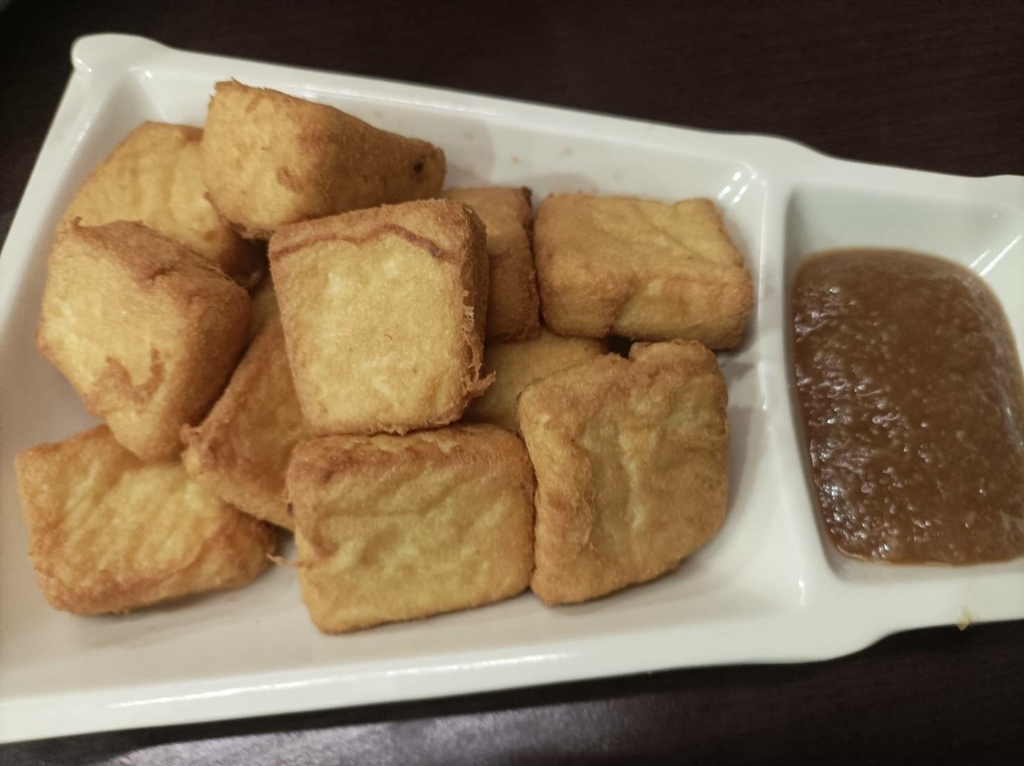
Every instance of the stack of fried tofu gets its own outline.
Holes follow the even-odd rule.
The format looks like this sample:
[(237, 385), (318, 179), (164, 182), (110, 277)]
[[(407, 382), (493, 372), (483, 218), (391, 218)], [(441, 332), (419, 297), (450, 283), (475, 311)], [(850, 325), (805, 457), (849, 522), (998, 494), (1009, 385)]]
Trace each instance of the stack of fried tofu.
[(231, 81), (217, 84), (204, 129), (148, 123), (135, 130), (84, 182), (60, 225), (50, 258), (37, 344), (105, 425), (60, 443), (28, 448), (16, 460), (33, 561), (43, 592), (53, 606), (82, 614), (125, 611), (174, 597), (249, 582), (265, 567), (274, 549), (273, 527), (295, 532), (297, 574), (312, 621), (324, 632), (340, 632), (488, 604), (532, 589), (547, 605), (584, 601), (663, 575), (712, 537), (725, 517), (728, 485), (726, 387), (712, 351), (739, 344), (752, 304), (751, 276), (712, 202), (698, 198), (673, 204), (633, 198), (554, 194), (541, 202), (535, 220), (528, 188), (444, 189), (445, 154), (425, 141), (387, 133), (331, 107)]

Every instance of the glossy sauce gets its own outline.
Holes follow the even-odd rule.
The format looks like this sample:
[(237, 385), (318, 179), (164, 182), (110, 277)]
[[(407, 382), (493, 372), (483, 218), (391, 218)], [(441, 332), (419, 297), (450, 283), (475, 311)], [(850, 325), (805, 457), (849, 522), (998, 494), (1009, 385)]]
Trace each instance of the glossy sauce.
[(956, 264), (931, 256), (891, 250), (842, 250), (816, 254), (801, 263), (792, 288), (793, 346), (796, 388), (823, 523), (840, 551), (853, 557), (897, 563), (969, 564), (1005, 560), (1024, 555), (1024, 380), (1010, 329), (996, 298), (978, 276)]

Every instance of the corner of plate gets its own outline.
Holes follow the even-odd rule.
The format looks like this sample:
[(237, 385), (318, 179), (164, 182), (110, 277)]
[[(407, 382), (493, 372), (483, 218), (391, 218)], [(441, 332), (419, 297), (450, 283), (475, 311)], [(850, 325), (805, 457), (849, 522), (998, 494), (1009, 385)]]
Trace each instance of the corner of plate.
[(157, 52), (167, 49), (162, 44), (147, 38), (139, 36), (111, 33), (85, 35), (76, 39), (71, 48), (71, 61), (75, 72), (86, 76), (96, 74), (108, 76), (116, 72), (121, 72), (147, 61)]

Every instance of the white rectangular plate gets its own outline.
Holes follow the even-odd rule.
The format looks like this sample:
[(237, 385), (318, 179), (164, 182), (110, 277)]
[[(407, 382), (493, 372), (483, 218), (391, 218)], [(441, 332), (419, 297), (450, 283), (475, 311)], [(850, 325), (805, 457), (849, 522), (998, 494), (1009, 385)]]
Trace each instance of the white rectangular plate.
[[(786, 288), (793, 265), (810, 252), (827, 247), (863, 245), (901, 247), (937, 253), (967, 265), (989, 280), (1002, 301), (1019, 342), (1024, 334), (1024, 178), (968, 179), (838, 161), (778, 139), (705, 133), (439, 90), (176, 51), (140, 38), (104, 35), (81, 39), (73, 48), (74, 71), (0, 258), (0, 697), (0, 740), (268, 714), (464, 693), (677, 667), (727, 663), (807, 661), (846, 654), (895, 631), (930, 625), (1024, 618), (1024, 561), (962, 569), (857, 565), (833, 555), (817, 524), (794, 422), (786, 343)], [(529, 594), (500, 605), (338, 637), (320, 635), (307, 619), (292, 570), (279, 567), (250, 586), (124, 617), (77, 618), (48, 608), (33, 581), (11, 463), (16, 451), (38, 442), (63, 439), (92, 424), (67, 382), (32, 349), (47, 255), (56, 222), (85, 174), (136, 125), (146, 119), (202, 125), (213, 83), (231, 77), (340, 107), (386, 129), (422, 137), (443, 146), (449, 158), (449, 185), (506, 184), (531, 186), (536, 197), (573, 190), (675, 199), (700, 195), (716, 198), (755, 275), (758, 303), (742, 349), (720, 357), (729, 384), (732, 443), (729, 517), (718, 538), (674, 573), (652, 584), (588, 604), (550, 610)]]

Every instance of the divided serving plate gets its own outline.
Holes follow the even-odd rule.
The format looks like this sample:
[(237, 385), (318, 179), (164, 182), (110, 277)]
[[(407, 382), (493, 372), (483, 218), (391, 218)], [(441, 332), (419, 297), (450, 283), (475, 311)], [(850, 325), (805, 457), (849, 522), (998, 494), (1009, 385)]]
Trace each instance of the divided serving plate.
[[(1002, 302), (1024, 357), (1024, 177), (963, 178), (839, 161), (779, 138), (707, 133), (416, 86), (183, 52), (134, 36), (98, 35), (79, 39), (72, 51), (74, 70), (0, 257), (0, 691), (0, 741), (424, 698), (687, 666), (819, 660), (855, 651), (890, 633), (917, 627), (1024, 618), (1024, 560), (970, 568), (890, 567), (857, 563), (835, 554), (819, 529), (798, 435), (787, 350), (787, 286), (795, 264), (812, 251), (843, 246), (897, 247), (935, 253), (969, 266), (989, 282)], [(729, 386), (731, 434), (729, 515), (718, 537), (666, 578), (592, 603), (549, 610), (530, 594), (490, 607), (335, 637), (320, 635), (306, 616), (293, 571), (278, 567), (248, 587), (120, 617), (80, 618), (50, 610), (34, 583), (11, 463), (17, 451), (38, 442), (63, 439), (93, 424), (67, 382), (32, 348), (48, 252), (57, 221), (88, 170), (144, 119), (202, 125), (214, 81), (232, 78), (333, 105), (389, 130), (424, 138), (445, 148), (451, 185), (527, 185), (538, 200), (552, 192), (583, 191), (667, 199), (706, 196), (716, 199), (755, 277), (757, 304), (741, 349), (719, 356)]]

